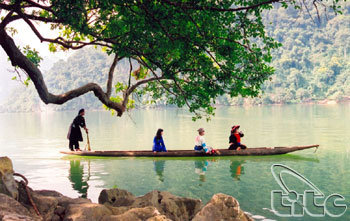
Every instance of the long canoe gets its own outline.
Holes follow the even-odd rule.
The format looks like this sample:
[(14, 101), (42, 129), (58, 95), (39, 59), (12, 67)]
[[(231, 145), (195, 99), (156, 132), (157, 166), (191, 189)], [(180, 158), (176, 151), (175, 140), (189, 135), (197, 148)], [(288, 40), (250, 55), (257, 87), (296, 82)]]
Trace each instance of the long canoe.
[(252, 148), (248, 148), (244, 150), (239, 150), (217, 149), (216, 153), (212, 155), (206, 155), (205, 153), (197, 152), (193, 150), (168, 150), (168, 152), (159, 152), (155, 153), (151, 151), (146, 150), (134, 151), (61, 151), (62, 154), (74, 155), (79, 156), (94, 156), (117, 157), (158, 157), (156, 156), (163, 157), (192, 157), (215, 156), (250, 156), (273, 155), (277, 155), (284, 154), (296, 151), (313, 148), (318, 148), (320, 145), (309, 145), (307, 146), (302, 146), (280, 147), (270, 147)]

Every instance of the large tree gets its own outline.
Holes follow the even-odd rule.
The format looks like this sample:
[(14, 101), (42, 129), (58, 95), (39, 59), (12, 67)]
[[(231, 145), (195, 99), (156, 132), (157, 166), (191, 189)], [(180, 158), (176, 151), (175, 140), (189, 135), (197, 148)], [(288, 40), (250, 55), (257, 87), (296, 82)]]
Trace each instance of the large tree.
[[(305, 1), (257, 0), (203, 0), (185, 1), (163, 0), (24, 0), (0, 0), (0, 14), (5, 16), (1, 17), (0, 30), (0, 44), (9, 57), (13, 66), (23, 71), (34, 84), (41, 99), (44, 103), (62, 104), (76, 97), (92, 91), (105, 106), (116, 111), (120, 117), (131, 103), (129, 98), (132, 93), (143, 94), (148, 93), (154, 100), (166, 99), (168, 103), (175, 104), (180, 107), (187, 106), (196, 118), (214, 113), (213, 105), (217, 97), (226, 94), (233, 96), (257, 96), (263, 82), (273, 74), (273, 68), (268, 64), (271, 60), (271, 51), (280, 45), (265, 33), (265, 28), (262, 18), (262, 11), (271, 9), (274, 3), (280, 3), (285, 7), (290, 6), (309, 9)], [(22, 19), (42, 42), (50, 42), (50, 51), (76, 49), (91, 45), (102, 47), (107, 53), (115, 56), (109, 72), (105, 90), (99, 85), (93, 82), (58, 95), (50, 93), (44, 81), (42, 73), (39, 68), (40, 57), (36, 51), (29, 48), (21, 49), (16, 45), (11, 34), (14, 30), (8, 24)], [(128, 59), (130, 63), (130, 71), (126, 74), (129, 80), (112, 85), (114, 69), (121, 59)], [(52, 30), (60, 30), (56, 38), (47, 38), (37, 28), (40, 23), (47, 23), (51, 25)], [(326, 7), (321, 0), (314, 0), (310, 2), (317, 10), (319, 6)], [(111, 97), (113, 88), (117, 93), (117, 97)], [(133, 67), (133, 61), (137, 61), (138, 65)], [(334, 3), (331, 7), (336, 10)]]

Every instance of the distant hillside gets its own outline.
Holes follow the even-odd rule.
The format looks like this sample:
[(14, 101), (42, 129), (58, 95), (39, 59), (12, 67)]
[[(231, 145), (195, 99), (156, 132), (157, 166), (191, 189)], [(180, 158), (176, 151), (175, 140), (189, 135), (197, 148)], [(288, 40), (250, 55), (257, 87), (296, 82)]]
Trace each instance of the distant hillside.
[[(343, 15), (333, 16), (321, 16), (322, 21), (317, 21), (317, 16), (313, 14), (314, 22), (306, 12), (302, 13), (293, 9), (276, 8), (266, 13), (266, 25), (268, 34), (281, 42), (283, 46), (274, 52), (272, 65), (277, 69), (270, 81), (266, 82), (262, 88), (263, 92), (260, 97), (247, 99), (237, 98), (232, 99), (227, 96), (220, 97), (216, 104), (229, 105), (286, 103), (296, 103), (322, 100), (326, 99), (339, 101), (349, 99), (350, 93), (350, 7), (347, 7)], [(44, 76), (50, 91), (54, 93), (61, 93), (92, 81), (102, 85), (106, 85), (107, 75), (112, 59), (101, 51), (93, 48), (86, 48), (75, 53), (66, 61), (58, 61)], [(43, 105), (32, 85), (27, 88), (21, 85), (11, 93), (9, 100), (0, 108), (3, 111), (24, 111), (43, 110), (47, 108), (51, 110), (76, 110), (82, 107), (93, 109), (99, 109), (103, 106), (92, 93), (80, 97), (63, 105)], [(123, 62), (116, 68), (115, 79), (124, 80), (129, 67), (128, 62)]]
[(218, 103), (223, 104), (262, 104), (285, 103), (296, 103), (314, 101), (320, 101), (325, 99), (338, 101), (350, 99), (350, 7), (348, 6), (342, 15), (335, 16), (329, 12), (327, 16), (321, 16), (321, 21), (318, 20), (316, 13), (312, 14), (313, 20), (305, 10), (301, 13), (291, 8), (287, 9), (280, 8), (272, 10), (265, 14), (267, 31), (270, 35), (283, 44), (283, 46), (274, 52), (272, 65), (276, 71), (271, 80), (266, 82), (262, 88), (264, 93), (259, 98), (247, 99), (238, 98), (232, 99), (225, 96), (219, 99)]

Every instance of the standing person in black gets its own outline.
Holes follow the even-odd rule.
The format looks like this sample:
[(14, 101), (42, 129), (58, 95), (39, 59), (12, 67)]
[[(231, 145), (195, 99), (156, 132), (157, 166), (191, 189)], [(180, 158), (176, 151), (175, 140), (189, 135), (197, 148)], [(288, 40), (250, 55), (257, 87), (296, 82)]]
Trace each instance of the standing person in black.
[(87, 134), (88, 132), (88, 128), (87, 130), (84, 117), (85, 113), (85, 111), (86, 110), (82, 109), (78, 111), (78, 116), (76, 116), (71, 125), (70, 128), (67, 138), (69, 139), (69, 147), (71, 151), (74, 151), (73, 147), (74, 147), (76, 151), (81, 151), (79, 148), (79, 141), (83, 141), (82, 133), (81, 132), (80, 127), (84, 128)]
[(246, 145), (241, 144), (241, 137), (242, 137), (245, 135), (240, 131), (237, 130), (241, 127), (238, 125), (236, 125), (232, 127), (231, 134), (229, 138), (229, 145), (230, 145), (228, 149), (231, 150), (239, 150), (248, 148), (246, 146)]

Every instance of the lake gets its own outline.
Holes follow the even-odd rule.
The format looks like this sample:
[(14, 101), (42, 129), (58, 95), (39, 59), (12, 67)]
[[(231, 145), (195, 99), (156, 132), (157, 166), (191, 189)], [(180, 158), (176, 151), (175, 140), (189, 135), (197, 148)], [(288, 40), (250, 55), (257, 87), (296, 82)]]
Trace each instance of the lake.
[[(142, 195), (155, 189), (170, 192), (176, 195), (201, 199), (205, 203), (216, 193), (220, 192), (234, 196), (240, 203), (243, 210), (270, 220), (315, 220), (308, 214), (301, 218), (277, 217), (271, 210), (272, 190), (282, 190), (272, 175), (271, 168), (272, 164), (282, 164), (295, 170), (317, 187), (326, 197), (335, 193), (344, 196), (346, 205), (350, 205), (350, 115), (350, 104), (339, 104), (337, 105), (298, 105), (235, 107), (218, 107), (215, 115), (209, 123), (204, 120), (193, 122), (189, 113), (175, 108), (134, 110), (120, 118), (112, 115), (108, 112), (86, 112), (85, 117), (89, 133), (92, 150), (134, 150), (151, 149), (153, 138), (158, 128), (164, 128), (164, 139), (167, 149), (192, 149), (198, 128), (203, 127), (206, 131), (205, 137), (208, 145), (217, 148), (228, 148), (228, 139), (232, 125), (239, 124), (245, 135), (241, 141), (249, 147), (282, 146), (320, 144), (320, 148), (314, 154), (314, 149), (279, 156), (180, 158), (108, 158), (63, 156), (59, 151), (68, 149), (67, 130), (77, 112), (22, 113), (0, 114), (0, 156), (8, 156), (12, 159), (15, 171), (24, 175), (29, 179), (29, 186), (35, 189), (53, 189), (71, 197), (87, 197), (96, 203), (101, 189), (116, 187), (130, 191), (135, 195)], [(311, 188), (295, 176), (285, 176), (284, 180), (289, 189), (302, 194)], [(333, 208), (331, 201), (327, 201), (329, 212), (340, 215), (342, 208)], [(350, 220), (349, 209), (336, 220)], [(307, 207), (316, 214), (323, 209)], [(87, 140), (84, 133), (84, 142), (80, 143), (83, 150)], [(317, 198), (316, 202), (321, 205), (324, 199)], [(283, 213), (288, 213), (288, 209), (280, 208)], [(329, 215), (319, 220), (330, 220)], [(274, 202), (278, 202), (283, 200), (277, 197)]]

